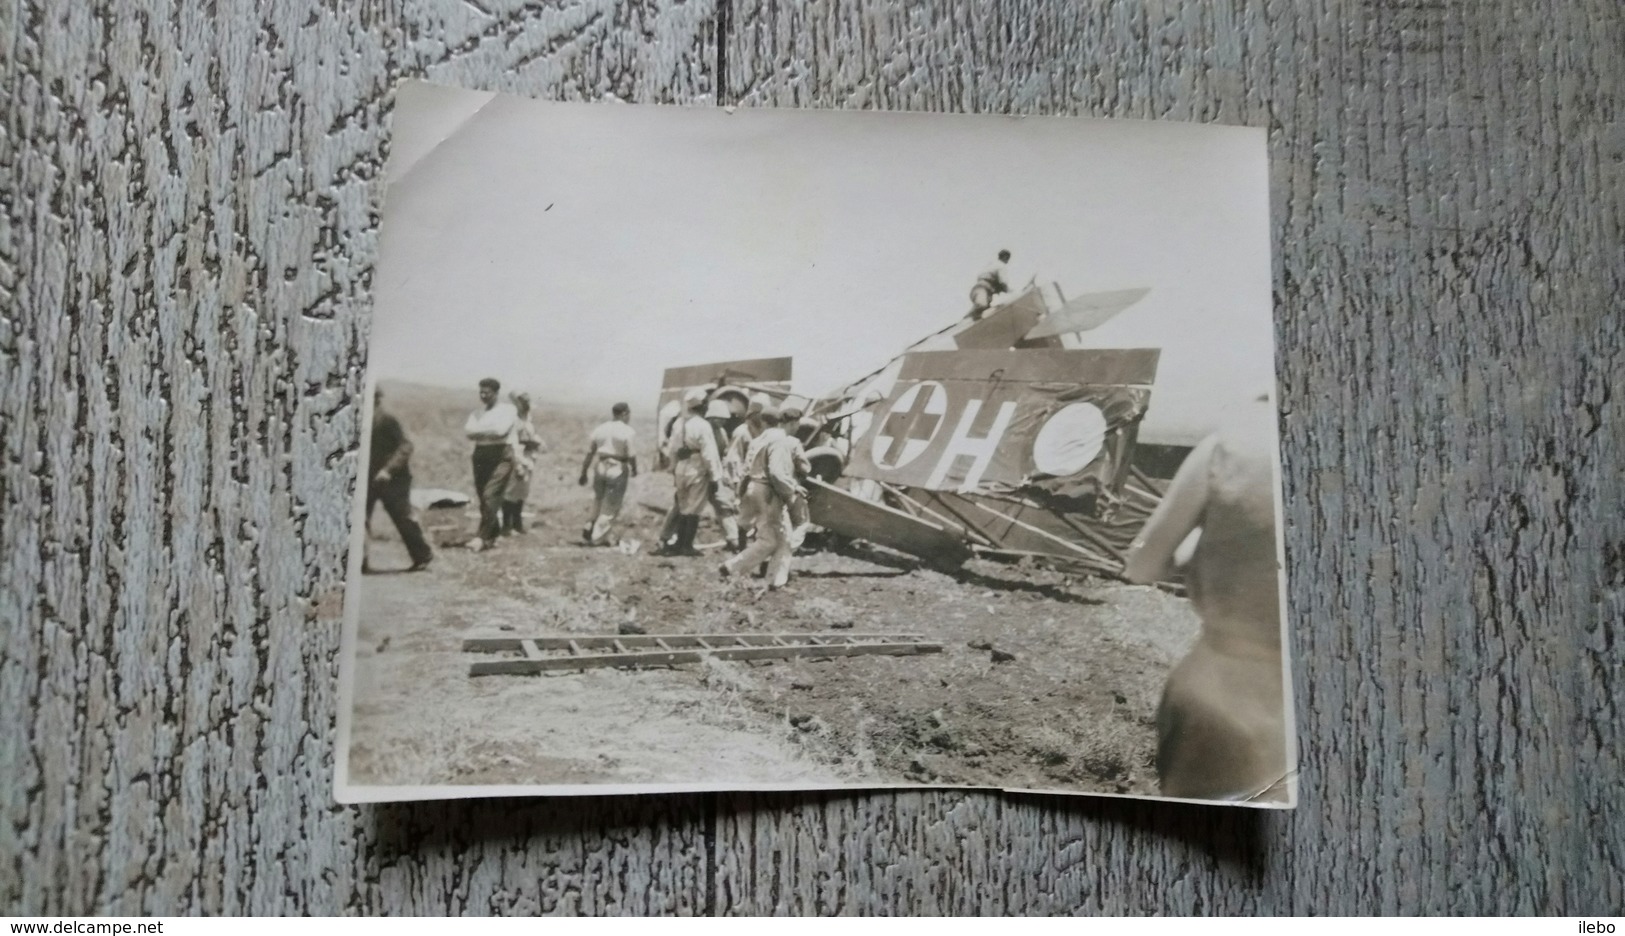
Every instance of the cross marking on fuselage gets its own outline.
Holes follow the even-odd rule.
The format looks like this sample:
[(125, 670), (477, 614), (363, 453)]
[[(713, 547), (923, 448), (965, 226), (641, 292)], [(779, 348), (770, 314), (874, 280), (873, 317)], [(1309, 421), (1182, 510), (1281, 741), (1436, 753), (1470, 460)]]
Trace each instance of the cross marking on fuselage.
[(941, 414), (926, 413), (926, 409), (933, 397), (933, 392), (915, 390), (911, 408), (907, 413), (894, 411), (889, 414), (881, 432), (891, 440), (883, 458), (887, 465), (896, 465), (902, 454), (906, 443), (912, 439), (928, 440), (933, 437), (942, 418)]

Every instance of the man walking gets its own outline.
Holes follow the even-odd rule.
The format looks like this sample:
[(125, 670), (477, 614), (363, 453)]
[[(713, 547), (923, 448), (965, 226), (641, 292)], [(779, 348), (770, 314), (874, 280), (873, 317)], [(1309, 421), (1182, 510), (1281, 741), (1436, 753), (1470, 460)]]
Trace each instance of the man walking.
[(673, 464), (675, 493), (672, 543), (662, 543), (659, 554), (694, 556), (700, 554), (694, 545), (701, 513), (712, 496), (722, 472), (713, 428), (704, 417), (707, 393), (702, 389), (696, 388), (688, 391), (684, 398), (687, 415), (675, 427), (670, 440), (669, 456)]
[(793, 551), (791, 545), (792, 530), (789, 506), (802, 489), (796, 479), (799, 468), (796, 456), (799, 449), (779, 427), (780, 413), (770, 407), (763, 410), (762, 418), (766, 427), (751, 445), (748, 460), (745, 497), (754, 504), (752, 509), (756, 520), (757, 539), (744, 550), (719, 566), (719, 573), (724, 580), (766, 561), (770, 589), (782, 588), (787, 584)]
[(630, 479), (638, 474), (637, 462), (633, 452), (634, 432), (630, 425), (630, 409), (627, 403), (616, 403), (612, 408), (612, 419), (600, 425), (592, 431), (578, 484), (587, 485), (590, 471), (594, 493), (594, 512), (588, 525), (583, 531), (583, 542), (590, 546), (612, 545), (612, 532), (620, 514)]
[(502, 506), (513, 468), (512, 451), (518, 417), (515, 406), (499, 401), (500, 382), (493, 378), (486, 378), (479, 382), (479, 394), (482, 406), (471, 414), (465, 423), (465, 434), (474, 444), (472, 459), (475, 493), (480, 505), (480, 523), (477, 535), (468, 545), (473, 551), (480, 551), (495, 544), (502, 527)]
[[(414, 517), (410, 497), (411, 484), (410, 461), (412, 446), (396, 418), (381, 409), (383, 396), (380, 388), (375, 391), (368, 470), (372, 473), (369, 477), (366, 514), (370, 517), (376, 504), (381, 502), (406, 547), (412, 563), (409, 570), (414, 572), (426, 569), (432, 560), (433, 552)], [(371, 572), (368, 561), (364, 556), (363, 572)]]

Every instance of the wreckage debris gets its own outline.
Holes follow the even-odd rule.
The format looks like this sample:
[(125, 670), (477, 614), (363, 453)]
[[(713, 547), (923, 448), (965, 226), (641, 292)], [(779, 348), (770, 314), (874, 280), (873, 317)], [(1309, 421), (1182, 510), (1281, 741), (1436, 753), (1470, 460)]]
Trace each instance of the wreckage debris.
[(791, 394), (791, 358), (728, 361), (666, 369), (660, 398), (659, 437), (666, 439), (687, 395), (697, 391), (731, 415), (727, 433), (746, 420), (752, 396), (794, 402), (809, 417), (806, 519), (829, 540), (822, 547), (859, 552), (873, 545), (906, 555), (928, 567), (951, 575), (974, 558), (1123, 581), (1124, 556), (1163, 496), (1163, 484), (1146, 476), (1135, 463), (1140, 428), (1156, 384), (1161, 352), (1158, 348), (1086, 348), (1080, 337), (1137, 303), (1149, 290), (1138, 288), (1066, 298), (1059, 289), (1029, 284), (1021, 293), (909, 345), (884, 366), (818, 399), (802, 399)]

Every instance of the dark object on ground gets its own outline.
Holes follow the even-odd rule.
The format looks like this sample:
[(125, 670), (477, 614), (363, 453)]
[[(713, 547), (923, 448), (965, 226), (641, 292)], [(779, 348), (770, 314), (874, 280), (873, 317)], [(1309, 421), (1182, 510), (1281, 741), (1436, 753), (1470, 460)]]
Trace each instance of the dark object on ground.
[(467, 506), (471, 501), (469, 496), (453, 490), (429, 488), (415, 488), (411, 491), (410, 499), (412, 506), (420, 510), (424, 510)]

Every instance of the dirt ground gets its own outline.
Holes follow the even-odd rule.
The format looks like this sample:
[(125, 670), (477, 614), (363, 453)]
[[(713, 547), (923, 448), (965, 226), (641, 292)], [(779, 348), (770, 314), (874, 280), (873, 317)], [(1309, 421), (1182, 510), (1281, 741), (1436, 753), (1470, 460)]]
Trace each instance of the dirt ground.
[[(704, 560), (648, 556), (671, 491), (669, 479), (648, 469), (635, 483), (624, 518), (625, 551), (575, 546), (591, 504), (590, 491), (575, 485), (586, 436), (601, 415), (542, 406), (534, 419), (547, 445), (528, 506), (530, 531), (479, 555), (463, 548), (478, 518), (470, 507), (425, 511), (422, 520), (439, 553), (429, 572), (398, 575), (408, 558), (380, 509), (367, 552), (379, 574), (363, 576), (349, 773), (356, 784), (767, 783), (848, 784), (923, 783), (1155, 794), (1153, 713), (1166, 674), (1196, 636), (1197, 619), (1184, 601), (1159, 590), (976, 560), (954, 575), (925, 570), (903, 556), (876, 549), (799, 556), (789, 589), (766, 593), (755, 580), (720, 581), (715, 549)], [(942, 653), (915, 656), (706, 663), (643, 671), (600, 670), (532, 676), (468, 676), (469, 662), (491, 657), (460, 652), (464, 635), (498, 631), (519, 636), (614, 634), (625, 629), (657, 634), (848, 632), (918, 634), (942, 645)], [(416, 447), (412, 468), (417, 485), (470, 491), (467, 447), (459, 430), (476, 394), (387, 384), (385, 405), (399, 417)], [(651, 426), (635, 421), (648, 453)], [(709, 526), (700, 542), (721, 539)]]

